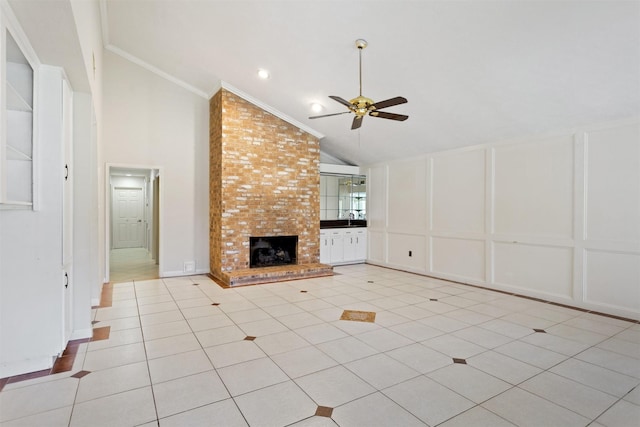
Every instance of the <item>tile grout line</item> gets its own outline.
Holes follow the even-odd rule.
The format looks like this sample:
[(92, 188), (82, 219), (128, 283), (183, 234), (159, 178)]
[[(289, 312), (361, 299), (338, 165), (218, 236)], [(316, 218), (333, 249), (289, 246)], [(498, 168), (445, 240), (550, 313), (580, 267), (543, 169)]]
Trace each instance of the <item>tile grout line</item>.
[[(135, 280), (132, 280), (132, 284), (134, 293), (134, 297), (136, 302), (136, 310), (138, 314), (138, 322), (140, 326), (142, 341), (145, 357), (145, 364), (147, 368), (147, 373), (149, 377), (149, 386), (151, 391), (155, 414), (156, 420), (155, 418), (156, 425), (159, 425), (159, 416), (153, 383), (149, 363), (149, 359), (147, 351), (146, 341), (144, 335), (144, 329), (142, 325), (140, 310), (140, 307), (138, 303), (137, 289)], [(165, 283), (163, 279), (158, 279), (161, 280), (164, 287), (170, 292)]]
[[(530, 344), (522, 340), (527, 337), (534, 335), (532, 332), (521, 337), (515, 338), (511, 336), (505, 335), (499, 332), (484, 328), (482, 325), (493, 320), (503, 320), (525, 328), (532, 329), (526, 326), (503, 319), (511, 313), (501, 314), (498, 316), (485, 314), (471, 310), (471, 307), (480, 306), (489, 302), (467, 298), (475, 303), (467, 306), (460, 306), (449, 304), (455, 309), (452, 311), (467, 310), (487, 317), (491, 319), (478, 323), (468, 324), (464, 321), (458, 320), (458, 321), (466, 324), (461, 330), (478, 327), (495, 334), (509, 338), (508, 342), (501, 345), (505, 345), (512, 342), (520, 342), (525, 343), (540, 349), (553, 352), (563, 356), (562, 360), (552, 365), (540, 370), (538, 373), (515, 384), (513, 384), (479, 368), (472, 366), (471, 367), (492, 377), (505, 382), (509, 385), (509, 388), (497, 394), (486, 399), (482, 402), (478, 403), (462, 395), (446, 385), (428, 377), (429, 373), (442, 369), (451, 365), (436, 369), (424, 374), (417, 370), (418, 375), (387, 387), (386, 388), (395, 386), (419, 377), (421, 376), (426, 377), (453, 392), (472, 402), (475, 405), (464, 411), (457, 413), (446, 420), (440, 421), (443, 423), (455, 418), (479, 406), (485, 410), (496, 416), (506, 420), (507, 419), (494, 412), (482, 406), (486, 402), (515, 388), (526, 393), (530, 393), (544, 401), (548, 402), (562, 409), (578, 415), (582, 417), (590, 419), (590, 423), (593, 423), (603, 414), (626, 398), (632, 391), (640, 386), (638, 384), (622, 396), (613, 395), (606, 391), (601, 390), (592, 386), (565, 376), (560, 373), (551, 372), (551, 370), (562, 364), (570, 360), (574, 360), (611, 372), (632, 377), (633, 376), (621, 372), (615, 371), (607, 367), (598, 365), (598, 364), (575, 358), (579, 355), (594, 348), (600, 349), (599, 345), (616, 337), (623, 332), (628, 330), (632, 330), (637, 322), (631, 322), (631, 324), (624, 327), (620, 326), (622, 329), (616, 332), (601, 333), (597, 331), (597, 334), (602, 335), (603, 338), (593, 343), (583, 341), (592, 341), (588, 335), (584, 335), (585, 339), (581, 338), (582, 342), (578, 341), (559, 335), (553, 335), (553, 336), (565, 341), (569, 341), (587, 346), (583, 349), (574, 354), (568, 355), (563, 353), (559, 353), (551, 348), (543, 347), (536, 344)], [(520, 387), (525, 382), (545, 373), (558, 376), (568, 381), (574, 382), (584, 387), (616, 398), (614, 402), (595, 417), (584, 415), (575, 410), (557, 403), (549, 398), (537, 394)], [(234, 293), (257, 306), (255, 307), (268, 315), (269, 318), (274, 320), (285, 327), (285, 331), (292, 332), (308, 343), (310, 348), (314, 348), (337, 363), (337, 366), (342, 366), (358, 378), (373, 387), (373, 391), (372, 392), (340, 404), (336, 408), (344, 406), (356, 401), (377, 393), (380, 393), (410, 414), (415, 418), (420, 419), (420, 421), (425, 422), (416, 415), (410, 410), (406, 408), (385, 394), (382, 389), (378, 389), (378, 387), (374, 386), (344, 365), (351, 362), (340, 363), (317, 346), (321, 343), (314, 344), (302, 336), (297, 334), (295, 330), (288, 326), (283, 324), (279, 319), (280, 316), (277, 317), (273, 315), (262, 306), (255, 304), (256, 298), (260, 298), (251, 293), (238, 292), (237, 288)], [(229, 398), (233, 400), (235, 407), (246, 422), (248, 423), (247, 419), (236, 402), (236, 397), (243, 396), (270, 387), (290, 381), (306, 396), (315, 404), (315, 400), (303, 389), (297, 384), (295, 379), (293, 378), (278, 365), (273, 358), (275, 355), (268, 354), (259, 346), (258, 346), (264, 355), (276, 365), (286, 376), (288, 380), (269, 385), (245, 392), (237, 396), (232, 396), (227, 387), (226, 383), (222, 380), (222, 384), (227, 391)], [(212, 370), (217, 374), (219, 379), (221, 380), (218, 370), (213, 364), (211, 357), (206, 351), (202, 343), (191, 326), (183, 311), (192, 307), (188, 307), (182, 308), (176, 299), (178, 293), (174, 294), (174, 291), (179, 292), (182, 288), (182, 284), (173, 288), (168, 286), (164, 280), (162, 280), (162, 285), (171, 297), (171, 300), (177, 307), (188, 327), (191, 333), (196, 339), (199, 345), (201, 351), (204, 351), (207, 358), (212, 367)], [(590, 317), (582, 317), (586, 314), (594, 314), (588, 311), (583, 311), (579, 314), (577, 314), (567, 319), (559, 320), (559, 317), (553, 316), (550, 312), (547, 317), (539, 317), (534, 314), (528, 314), (533, 318), (537, 318), (550, 324), (546, 329), (562, 325), (569, 327), (576, 328), (575, 333), (578, 333), (578, 329), (582, 331), (589, 332), (590, 330), (586, 328), (587, 323), (580, 323), (581, 326), (575, 326), (569, 323), (575, 319), (582, 318), (586, 320), (590, 320)], [(136, 303), (136, 309), (138, 320), (138, 324), (141, 330), (142, 342), (145, 352), (145, 356), (147, 367), (147, 373), (149, 377), (156, 418), (155, 422), (157, 426), (160, 422), (160, 420), (154, 390), (154, 385), (151, 379), (150, 367), (145, 338), (142, 328), (140, 309), (135, 282), (131, 281), (134, 288), (134, 296)], [(344, 309), (344, 304), (340, 305), (326, 300), (325, 298), (330, 298), (342, 295), (350, 295), (359, 292), (355, 288), (365, 291), (368, 289), (354, 284), (352, 280), (339, 283), (339, 285), (349, 286), (349, 292), (345, 292), (337, 295), (325, 295), (325, 297), (313, 295), (313, 299), (319, 301), (324, 301), (332, 307), (340, 310)], [(472, 341), (454, 335), (455, 331), (449, 332), (434, 328), (440, 332), (444, 336), (452, 335), (461, 340), (485, 348), (481, 352), (469, 357), (474, 357), (483, 354), (495, 351), (495, 348), (500, 347), (500, 345), (491, 348), (485, 347)], [(396, 348), (401, 348), (416, 344), (421, 344), (421, 341), (418, 341), (411, 337), (395, 331), (391, 329), (395, 324), (390, 325), (379, 325), (381, 328), (409, 339), (412, 342)], [(406, 322), (400, 322), (403, 323), (421, 322), (419, 321), (432, 316), (441, 316), (448, 317), (446, 312), (444, 313), (433, 312), (428, 316), (420, 319), (406, 318)], [(282, 297), (282, 293), (277, 292), (269, 290), (269, 295), (264, 296), (266, 297), (277, 296), (285, 299), (286, 300), (282, 303), (297, 306), (298, 301), (290, 301), (283, 297)], [(606, 347), (601, 350), (605, 350), (613, 354), (621, 355), (632, 358), (632, 356), (628, 356), (624, 353), (617, 352), (619, 351), (627, 351), (626, 347), (612, 346), (615, 350), (608, 350)], [(243, 332), (245, 331), (241, 325), (250, 322), (240, 323), (236, 323), (236, 321), (230, 318), (228, 313), (223, 310), (220, 311), (230, 320), (231, 320), (232, 324)], [(209, 403), (174, 413), (166, 416), (169, 417), (179, 414), (185, 413), (204, 406), (212, 404)], [(323, 322), (319, 325), (330, 325), (337, 327), (334, 321), (327, 320), (323, 317), (316, 316)], [(77, 398), (79, 390), (79, 384), (76, 388), (76, 392), (69, 419), (70, 424), (75, 408), (75, 399)], [(358, 332), (356, 335), (348, 331), (338, 328), (339, 329), (348, 335), (346, 336), (358, 339), (358, 335), (366, 332)], [(214, 296), (200, 290), (200, 292), (204, 295), (203, 298), (213, 301)], [(376, 350), (376, 355), (386, 355), (392, 357), (386, 354), (395, 348), (386, 351)], [(514, 357), (513, 359), (527, 365), (540, 369), (540, 368), (527, 362), (522, 361)], [(305, 308), (302, 312), (315, 316), (314, 312), (321, 310), (310, 311)], [(416, 303), (405, 303), (404, 307), (416, 306), (422, 302), (418, 302)], [(359, 298), (359, 303), (375, 305), (368, 302), (371, 300), (362, 300)], [(410, 368), (412, 366), (407, 365), (401, 360), (393, 358), (395, 360), (399, 363)], [(568, 329), (558, 331), (566, 335), (572, 331)], [(322, 341), (322, 343), (335, 341), (346, 337), (336, 338), (326, 341)], [(311, 414), (310, 416), (293, 422), (295, 423), (314, 417)], [(432, 350), (449, 358), (447, 354), (439, 352), (441, 350), (432, 349)], [(257, 335), (260, 337), (269, 336), (278, 332), (273, 332), (265, 335)], [(634, 341), (629, 341), (625, 338), (617, 338), (622, 341), (634, 343)], [(393, 285), (394, 287), (405, 286), (401, 280), (398, 285)], [(448, 296), (457, 297), (460, 293), (454, 293), (452, 294), (448, 294)], [(361, 360), (374, 355), (369, 355), (354, 360)], [(184, 378), (195, 374), (190, 374), (188, 375), (184, 375), (178, 378)], [(384, 311), (390, 311), (377, 306), (376, 310), (381, 309)], [(499, 354), (511, 358), (509, 355), (497, 352)], [(315, 372), (320, 372), (331, 368), (325, 368)], [(604, 326), (605, 322), (601, 322), (603, 325), (602, 330), (607, 330)], [(442, 287), (447, 287), (444, 285), (433, 289), (436, 290)], [(463, 286), (472, 286), (474, 285), (460, 284)], [(414, 284), (407, 282), (406, 286)], [(366, 280), (367, 276), (363, 276), (362, 279)], [(195, 279), (188, 279), (193, 283)], [(410, 293), (414, 291), (407, 290), (406, 292)], [(515, 296), (509, 294), (508, 298)], [(565, 307), (568, 309), (573, 309), (573, 307)], [(615, 322), (610, 324), (615, 327)], [(354, 287), (353, 292), (351, 291), (351, 287)], [(442, 279), (436, 279), (440, 281), (445, 281)], [(291, 287), (294, 289), (299, 289), (296, 287)], [(383, 299), (388, 297), (383, 295)], [(544, 314), (547, 312), (542, 312), (539, 314)], [(571, 350), (571, 345), (567, 350)], [(575, 406), (570, 401), (569, 404)], [(457, 318), (452, 318), (453, 320), (457, 320)], [(594, 321), (598, 321), (598, 319), (593, 319)], [(290, 352), (295, 350), (286, 350)], [(607, 399), (603, 402), (606, 402), (610, 399)], [(614, 327), (610, 328), (615, 331)], [(487, 289), (487, 291), (491, 291), (491, 289)], [(490, 335), (487, 339), (491, 339)], [(312, 374), (304, 374), (308, 376)], [(97, 316), (97, 311), (94, 316)], [(468, 319), (465, 317), (459, 317), (462, 318)], [(430, 348), (430, 347), (425, 345), (425, 347)], [(389, 279), (388, 280), (393, 281), (393, 279)], [(244, 310), (240, 310), (236, 312), (243, 311)], [(189, 300), (188, 298), (183, 301)], [(426, 307), (425, 310), (429, 311)], [(464, 301), (460, 301), (462, 304)], [(281, 352), (275, 354), (281, 354)], [(370, 290), (372, 292), (376, 291)]]
[[(98, 309), (103, 306), (103, 298), (105, 299), (105, 303), (109, 303), (105, 307), (112, 307), (113, 289), (113, 284), (109, 283), (103, 285), (101, 291), (101, 297), (100, 304), (97, 308), (92, 320), (92, 336), (95, 329), (94, 325), (98, 323), (93, 323), (98, 314)], [(81, 383), (82, 377), (78, 378), (78, 382), (75, 393), (74, 398), (69, 417), (68, 427), (70, 427), (74, 412), (76, 407), (76, 403)], [(85, 353), (85, 357), (82, 363), (82, 371), (86, 362), (86, 353), (88, 352), (88, 343), (87, 347), (84, 352)], [(103, 335), (100, 339), (109, 339), (110, 333), (110, 325), (107, 333), (105, 338)], [(88, 341), (91, 342), (92, 338)]]

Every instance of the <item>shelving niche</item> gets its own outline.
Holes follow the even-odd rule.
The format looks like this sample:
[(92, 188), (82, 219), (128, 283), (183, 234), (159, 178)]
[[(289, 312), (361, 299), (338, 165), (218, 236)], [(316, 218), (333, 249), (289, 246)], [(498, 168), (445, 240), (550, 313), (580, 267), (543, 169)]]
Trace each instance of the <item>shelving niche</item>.
[(29, 61), (8, 29), (3, 26), (2, 73), (3, 86), (2, 109), (4, 113), (2, 119), (3, 123), (0, 141), (1, 148), (0, 169), (0, 208), (28, 208), (33, 206), (33, 140), (34, 70)]

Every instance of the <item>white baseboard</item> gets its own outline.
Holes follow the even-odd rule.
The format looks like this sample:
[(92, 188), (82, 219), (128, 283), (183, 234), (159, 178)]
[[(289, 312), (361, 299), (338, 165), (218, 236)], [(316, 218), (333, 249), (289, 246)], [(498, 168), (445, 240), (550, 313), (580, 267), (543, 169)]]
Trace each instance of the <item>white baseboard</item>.
[(43, 356), (38, 358), (5, 363), (0, 366), (0, 378), (4, 378), (39, 371), (46, 369), (50, 369), (53, 365), (54, 356)]
[(563, 296), (551, 294), (532, 289), (524, 288), (501, 283), (488, 283), (480, 280), (445, 274), (434, 272), (427, 272), (415, 270), (400, 266), (378, 261), (366, 260), (368, 264), (384, 267), (406, 272), (448, 281), (486, 288), (486, 289), (511, 293), (522, 296), (536, 298), (553, 303), (566, 305), (574, 308), (588, 310), (629, 319), (640, 320), (640, 313), (619, 307), (615, 307), (592, 301), (579, 301)]
[(185, 273), (184, 271), (169, 271), (160, 273), (160, 277), (162, 278), (167, 277), (178, 277), (185, 276), (183, 277), (198, 275), (207, 274), (211, 271), (208, 269), (197, 269), (196, 271), (192, 272)]
[(87, 329), (74, 330), (71, 335), (70, 340), (75, 340), (80, 339), (91, 338), (93, 335), (93, 328), (89, 328)]
[(159, 274), (161, 278), (170, 277), (175, 277), (192, 275), (193, 273), (186, 274), (184, 271), (178, 270), (174, 271), (168, 271), (162, 272)]

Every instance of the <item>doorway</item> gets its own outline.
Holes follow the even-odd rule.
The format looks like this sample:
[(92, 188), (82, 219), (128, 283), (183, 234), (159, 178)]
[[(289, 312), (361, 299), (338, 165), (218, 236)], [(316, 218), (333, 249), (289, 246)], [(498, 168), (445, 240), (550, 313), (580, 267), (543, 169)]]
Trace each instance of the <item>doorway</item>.
[(107, 233), (108, 249), (107, 253), (108, 281), (113, 283), (153, 279), (160, 277), (160, 200), (160, 168), (149, 168), (118, 166), (108, 166), (108, 184)]

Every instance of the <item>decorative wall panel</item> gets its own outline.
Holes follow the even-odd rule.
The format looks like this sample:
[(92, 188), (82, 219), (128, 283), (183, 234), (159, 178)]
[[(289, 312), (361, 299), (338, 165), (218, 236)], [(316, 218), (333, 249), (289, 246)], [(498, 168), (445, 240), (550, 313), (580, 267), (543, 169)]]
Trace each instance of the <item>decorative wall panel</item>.
[(442, 274), (463, 279), (471, 279), (477, 281), (485, 281), (485, 244), (484, 240), (469, 240), (453, 238), (431, 237), (431, 264), (430, 271), (436, 273)]
[(392, 231), (420, 234), (426, 231), (427, 216), (426, 205), (426, 190), (427, 186), (426, 167), (426, 159), (411, 161), (406, 161), (390, 164), (388, 170), (388, 177), (389, 187), (396, 190), (388, 192), (388, 226)]
[(485, 174), (485, 149), (468, 150), (436, 155), (432, 156), (431, 207), (431, 230), (441, 232), (468, 232), (483, 233), (485, 228)]
[(513, 287), (543, 295), (571, 298), (573, 294), (573, 250), (569, 248), (506, 243), (494, 243), (495, 283), (499, 285)]
[(559, 238), (571, 238), (573, 234), (573, 180), (574, 169), (573, 165), (574, 153), (572, 135), (553, 138), (530, 144), (514, 144), (494, 147), (494, 187), (495, 191), (494, 206), (494, 233), (511, 233), (535, 236), (545, 236)]

